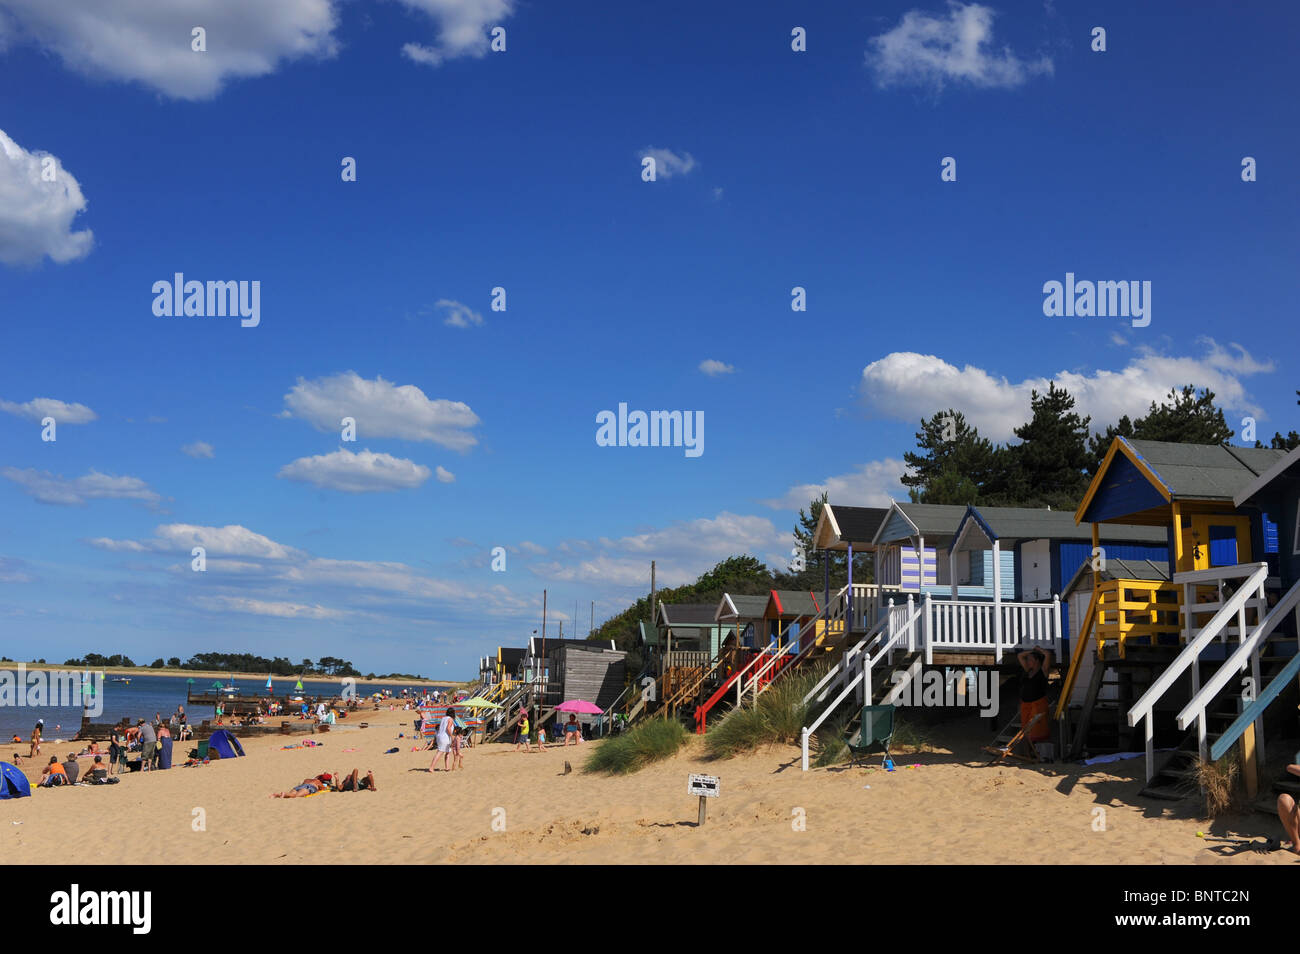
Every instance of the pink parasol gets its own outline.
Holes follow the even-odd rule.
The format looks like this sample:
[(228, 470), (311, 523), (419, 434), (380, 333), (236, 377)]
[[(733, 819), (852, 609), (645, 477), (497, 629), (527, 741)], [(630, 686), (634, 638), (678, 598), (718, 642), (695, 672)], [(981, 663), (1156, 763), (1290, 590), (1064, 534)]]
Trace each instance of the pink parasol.
[(577, 699), (564, 702), (556, 707), (556, 711), (584, 714), (603, 714), (603, 710), (591, 703), (584, 700)]

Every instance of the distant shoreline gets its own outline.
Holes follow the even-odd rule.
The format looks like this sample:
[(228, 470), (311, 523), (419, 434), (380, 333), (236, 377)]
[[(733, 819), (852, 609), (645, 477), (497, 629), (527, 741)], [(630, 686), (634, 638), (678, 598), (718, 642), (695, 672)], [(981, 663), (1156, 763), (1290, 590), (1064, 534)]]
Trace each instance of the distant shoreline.
[[(56, 664), (16, 661), (0, 663), (0, 669), (22, 665), (29, 671), (80, 671), (89, 668), (96, 672), (102, 671), (108, 676), (152, 675), (179, 678), (243, 679), (264, 682), (268, 674), (264, 672), (256, 673), (215, 670), (161, 669), (141, 667), (95, 669), (91, 667), (69, 667)], [(356, 679), (357, 685), (407, 685), (414, 686), (427, 685), (446, 686), (450, 688), (461, 688), (471, 685), (466, 681), (433, 679), (377, 678), (351, 677)], [(310, 681), (338, 681), (345, 677), (314, 674), (302, 676), (293, 674), (280, 676), (272, 675), (272, 682), (295, 682), (299, 679)]]

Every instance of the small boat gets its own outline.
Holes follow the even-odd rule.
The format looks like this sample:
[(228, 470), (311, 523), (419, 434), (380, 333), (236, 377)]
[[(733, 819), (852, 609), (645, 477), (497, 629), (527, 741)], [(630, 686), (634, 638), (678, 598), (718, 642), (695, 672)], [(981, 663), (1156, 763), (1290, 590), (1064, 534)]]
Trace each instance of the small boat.
[(132, 680), (128, 677), (113, 677), (108, 681), (115, 683), (129, 684)]

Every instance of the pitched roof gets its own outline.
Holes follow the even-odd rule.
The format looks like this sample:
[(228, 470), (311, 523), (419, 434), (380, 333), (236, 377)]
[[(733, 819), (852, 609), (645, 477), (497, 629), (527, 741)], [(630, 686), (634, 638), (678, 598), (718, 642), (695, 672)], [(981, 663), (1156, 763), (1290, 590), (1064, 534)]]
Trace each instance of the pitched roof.
[(823, 508), (813, 535), (813, 548), (843, 550), (850, 542), (856, 548), (868, 549), (873, 548), (872, 542), (877, 531), (889, 512), (889, 508), (834, 505), (827, 503)]
[(1137, 452), (1175, 498), (1231, 501), (1236, 494), (1250, 485), (1261, 475), (1277, 464), (1285, 455), (1284, 451), (1267, 448), (1251, 448), (1216, 445), (1206, 445), (1136, 440), (1127, 440), (1128, 444)]
[[(1077, 524), (1071, 512), (1032, 508), (972, 507), (957, 533), (970, 537), (970, 529), (965, 525), (971, 520), (991, 534), (990, 539), (1005, 541), (1041, 539), (1091, 540), (1091, 528)], [(1121, 524), (1105, 524), (1100, 531), (1102, 540), (1113, 543), (1144, 543), (1163, 544), (1168, 540), (1164, 527)], [(982, 540), (986, 534), (978, 534)]]
[(671, 604), (661, 603), (659, 606), (661, 618), (665, 625), (672, 627), (710, 627), (716, 624), (715, 614), (716, 610), (716, 604)]
[(724, 594), (715, 612), (714, 618), (720, 621), (724, 619), (755, 619), (764, 617), (769, 595), (741, 595), (728, 593)]
[[(1168, 563), (1145, 560), (1107, 559), (1105, 568), (1100, 574), (1103, 581), (1122, 579), (1158, 581), (1166, 582), (1170, 580)], [(1066, 598), (1072, 591), (1085, 582), (1091, 582), (1092, 571), (1090, 563), (1085, 562), (1080, 567), (1063, 590), (1062, 599)]]
[(1297, 447), (1278, 461), (1268, 470), (1238, 492), (1234, 497), (1234, 504), (1239, 507), (1280, 479), (1285, 478), (1292, 481), (1300, 479), (1300, 447)]
[(810, 592), (800, 591), (779, 590), (775, 589), (771, 591), (767, 605), (767, 612), (784, 617), (813, 616), (819, 613), (820, 609), (815, 598)]
[(943, 545), (956, 531), (967, 511), (967, 507), (963, 505), (948, 505), (905, 503), (894, 502), (875, 535), (878, 545), (904, 538), (886, 533), (891, 520), (890, 514), (897, 512), (905, 522), (926, 538), (927, 545)]

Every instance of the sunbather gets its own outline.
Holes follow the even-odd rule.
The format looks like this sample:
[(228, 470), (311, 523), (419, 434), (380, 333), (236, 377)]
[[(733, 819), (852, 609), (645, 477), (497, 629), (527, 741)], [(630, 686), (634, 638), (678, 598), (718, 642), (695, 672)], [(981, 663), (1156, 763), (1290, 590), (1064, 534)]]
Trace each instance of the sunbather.
[(315, 777), (304, 779), (302, 783), (287, 792), (272, 793), (270, 797), (285, 798), (292, 798), (303, 797), (315, 794), (329, 787), (333, 777), (330, 773), (324, 773)]
[(340, 792), (377, 791), (373, 773), (369, 770), (364, 778), (359, 777), (359, 769), (354, 768), (350, 775), (343, 777), (335, 772), (335, 779), (341, 779), (335, 786), (334, 790)]

